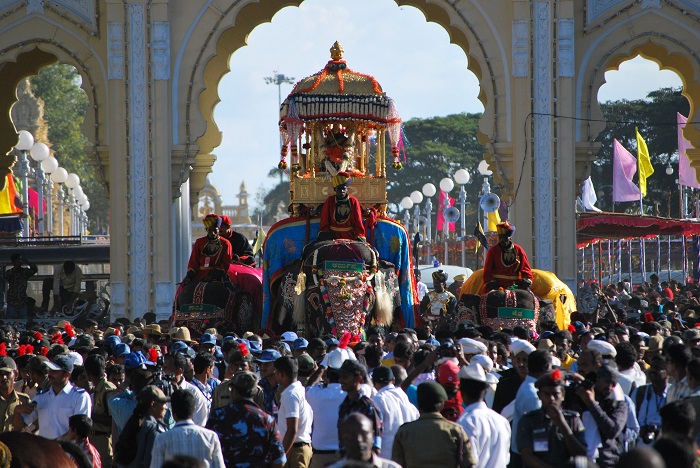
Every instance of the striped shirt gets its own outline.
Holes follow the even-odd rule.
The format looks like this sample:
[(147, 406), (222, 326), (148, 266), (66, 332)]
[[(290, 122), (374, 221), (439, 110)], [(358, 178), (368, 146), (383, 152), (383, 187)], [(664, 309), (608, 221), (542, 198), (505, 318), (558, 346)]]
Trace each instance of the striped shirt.
[(177, 455), (185, 455), (204, 461), (210, 468), (224, 468), (225, 466), (218, 435), (214, 431), (198, 426), (192, 420), (178, 421), (171, 430), (157, 435), (155, 440), (150, 467), (155, 468), (160, 468), (167, 457)]

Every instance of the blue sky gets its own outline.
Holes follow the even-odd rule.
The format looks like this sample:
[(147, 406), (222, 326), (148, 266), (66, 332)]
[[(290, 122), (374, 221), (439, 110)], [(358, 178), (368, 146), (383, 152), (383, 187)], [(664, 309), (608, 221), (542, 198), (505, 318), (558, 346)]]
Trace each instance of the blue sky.
[[(321, 70), (329, 58), (329, 49), (337, 39), (343, 46), (348, 66), (357, 71), (374, 75), (387, 93), (395, 100), (398, 111), (404, 120), (446, 115), (463, 112), (482, 112), (483, 108), (477, 97), (479, 91), (477, 78), (467, 70), (467, 58), (461, 48), (450, 43), (447, 33), (441, 26), (427, 22), (420, 11), (412, 7), (398, 7), (393, 0), (306, 0), (298, 7), (287, 7), (276, 14), (271, 23), (260, 25), (249, 35), (247, 45), (234, 53), (230, 60), (231, 72), (224, 77), (219, 85), (220, 102), (215, 111), (215, 118), (223, 138), (221, 145), (213, 151), (218, 157), (209, 180), (220, 190), (225, 204), (235, 204), (241, 182), (245, 181), (251, 204), (255, 204), (255, 196), (263, 189), (273, 187), (277, 181), (266, 176), (279, 162), (278, 103), (278, 87), (265, 83), (265, 77), (273, 76), (275, 70), (297, 80)], [(672, 72), (659, 70), (655, 63), (641, 59), (635, 59), (622, 64), (619, 72), (606, 72), (606, 83), (599, 91), (599, 100), (636, 99), (645, 97), (648, 92), (663, 87), (680, 86), (680, 79)], [(284, 84), (281, 88), (282, 99), (292, 90), (292, 84)]]

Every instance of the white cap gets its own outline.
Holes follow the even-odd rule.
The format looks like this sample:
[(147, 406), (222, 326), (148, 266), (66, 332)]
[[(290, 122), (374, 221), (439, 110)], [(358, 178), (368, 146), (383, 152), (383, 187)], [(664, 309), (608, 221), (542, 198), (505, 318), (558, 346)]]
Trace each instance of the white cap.
[(351, 350), (342, 348), (337, 348), (325, 355), (321, 363), (325, 368), (339, 369), (342, 365), (345, 360), (357, 360), (355, 355)]
[(282, 341), (289, 341), (293, 342), (294, 340), (298, 339), (298, 337), (296, 333), (291, 331), (287, 331), (287, 332), (282, 333), (281, 338)]
[(600, 352), (603, 357), (608, 356), (615, 357), (617, 353), (616, 349), (613, 345), (605, 341), (601, 340), (591, 340), (588, 344), (588, 349), (594, 350)]
[(482, 354), (487, 352), (487, 346), (482, 342), (474, 339), (468, 338), (463, 338), (459, 340), (459, 343), (462, 347), (464, 354)]
[(482, 354), (478, 354), (480, 355), (473, 356), (470, 362), (475, 362), (481, 366), (486, 373), (490, 373), (494, 366), (493, 360), (489, 356)]
[(72, 351), (68, 353), (68, 358), (72, 361), (74, 366), (83, 366), (83, 359), (82, 355), (75, 351)]
[(515, 339), (510, 345), (511, 356), (515, 357), (518, 353), (524, 352), (528, 355), (537, 349), (532, 344), (527, 341), (519, 339)]
[(472, 380), (485, 383), (487, 382), (486, 375), (484, 371), (483, 367), (473, 360), (468, 366), (462, 366), (457, 377), (461, 380)]

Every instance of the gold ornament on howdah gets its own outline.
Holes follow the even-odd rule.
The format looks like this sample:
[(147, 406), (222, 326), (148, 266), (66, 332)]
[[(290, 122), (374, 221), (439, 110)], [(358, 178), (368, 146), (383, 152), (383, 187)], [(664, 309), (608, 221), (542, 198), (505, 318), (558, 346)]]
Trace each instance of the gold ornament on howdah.
[(343, 58), (344, 50), (341, 44), (337, 41), (335, 41), (335, 42), (331, 48), (330, 47), (331, 58), (336, 61), (340, 60)]

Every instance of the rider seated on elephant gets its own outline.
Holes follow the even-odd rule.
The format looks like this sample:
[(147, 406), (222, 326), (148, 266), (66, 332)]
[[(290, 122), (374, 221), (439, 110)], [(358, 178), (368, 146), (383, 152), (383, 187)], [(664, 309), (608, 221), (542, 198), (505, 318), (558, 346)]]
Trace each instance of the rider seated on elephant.
[(340, 172), (331, 179), (336, 193), (328, 197), (323, 206), (321, 216), (318, 240), (342, 239), (355, 240), (366, 242), (366, 236), (362, 218), (362, 213), (361, 206), (357, 198), (348, 194), (347, 187), (351, 181), (349, 174), (344, 172)]
[(232, 247), (232, 257), (234, 262), (238, 262), (255, 267), (255, 258), (251, 244), (244, 234), (234, 230), (232, 227), (232, 220), (227, 216), (223, 215), (221, 218), (221, 226), (219, 232), (221, 237), (229, 241)]
[(515, 231), (515, 227), (509, 224), (507, 220), (496, 225), (499, 239), (499, 243), (489, 249), (484, 263), (483, 274), (483, 281), (486, 286), (487, 291), (502, 288), (506, 289), (514, 285), (521, 289), (529, 289), (532, 284), (532, 272), (527, 255), (521, 246), (512, 242), (512, 236)]
[(188, 265), (188, 270), (186, 275), (182, 282), (183, 286), (193, 281), (197, 282), (202, 281), (222, 281), (226, 282), (228, 278), (227, 272), (232, 260), (232, 252), (231, 243), (220, 236), (219, 231), (222, 219), (217, 214), (210, 214), (203, 219), (203, 223), (207, 231), (207, 235), (196, 240), (192, 250)]
[(457, 300), (453, 294), (447, 290), (446, 283), (448, 279), (448, 275), (442, 270), (436, 270), (432, 275), (434, 286), (434, 290), (427, 293), (423, 298), (420, 304), (420, 308), (422, 316), (427, 319), (428, 323), (438, 320), (444, 316), (454, 314), (457, 304)]

